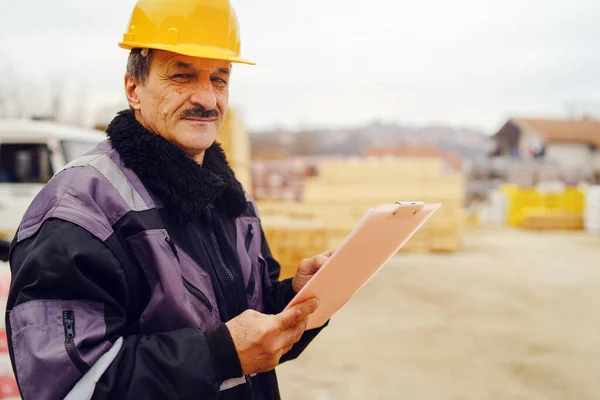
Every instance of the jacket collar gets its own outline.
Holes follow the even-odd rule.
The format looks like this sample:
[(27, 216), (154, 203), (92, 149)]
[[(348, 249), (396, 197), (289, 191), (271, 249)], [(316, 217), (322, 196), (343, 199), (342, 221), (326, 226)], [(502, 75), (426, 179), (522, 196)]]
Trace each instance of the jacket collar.
[(179, 148), (170, 143), (162, 137), (147, 130), (137, 121), (132, 111), (126, 110), (118, 113), (106, 130), (113, 147), (119, 154), (125, 166), (135, 172), (143, 183), (164, 205), (168, 212), (182, 224), (199, 216), (210, 203), (233, 217), (241, 215), (248, 206), (244, 191), (229, 165), (221, 146), (216, 142), (206, 150), (202, 167), (191, 159)]

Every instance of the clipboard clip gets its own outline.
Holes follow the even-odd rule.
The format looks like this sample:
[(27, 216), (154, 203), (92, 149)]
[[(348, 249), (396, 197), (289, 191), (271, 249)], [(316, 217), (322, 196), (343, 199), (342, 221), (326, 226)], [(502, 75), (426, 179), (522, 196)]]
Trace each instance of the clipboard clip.
[[(411, 212), (410, 213), (410, 214), (414, 215), (419, 211), (425, 206), (425, 202), (397, 202), (393, 204), (398, 205), (392, 214), (394, 217), (399, 211), (403, 210)], [(405, 215), (409, 213), (404, 213), (403, 213)]]

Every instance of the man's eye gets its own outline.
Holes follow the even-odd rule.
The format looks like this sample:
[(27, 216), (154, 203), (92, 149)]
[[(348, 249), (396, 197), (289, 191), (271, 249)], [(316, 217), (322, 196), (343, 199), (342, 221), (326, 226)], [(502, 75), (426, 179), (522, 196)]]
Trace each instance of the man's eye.
[(223, 79), (214, 77), (216, 78), (211, 78), (212, 81), (219, 85), (227, 85), (227, 81)]
[(194, 76), (191, 74), (177, 74), (173, 76), (172, 77), (172, 78), (177, 79), (192, 79)]

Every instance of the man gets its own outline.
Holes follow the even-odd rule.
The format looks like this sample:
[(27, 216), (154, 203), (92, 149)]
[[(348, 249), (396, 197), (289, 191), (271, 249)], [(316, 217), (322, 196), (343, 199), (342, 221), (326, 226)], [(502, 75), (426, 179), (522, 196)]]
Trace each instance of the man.
[(12, 364), (24, 399), (234, 399), (276, 399), (280, 397), (274, 368), (281, 362), (297, 357), (320, 330), (305, 331), (307, 318), (319, 304), (315, 298), (284, 311), (290, 300), (332, 253), (328, 252), (303, 261), (293, 279), (278, 282), (279, 266), (269, 251), (255, 206), (236, 179), (216, 141), (228, 104), (228, 88), (232, 63), (242, 63), (236, 15), (227, 0), (139, 0), (121, 46), (131, 50), (124, 84), (130, 110), (119, 113), (107, 129), (108, 140), (58, 173), (32, 202), (17, 232), (11, 252), (12, 283), (6, 317)]

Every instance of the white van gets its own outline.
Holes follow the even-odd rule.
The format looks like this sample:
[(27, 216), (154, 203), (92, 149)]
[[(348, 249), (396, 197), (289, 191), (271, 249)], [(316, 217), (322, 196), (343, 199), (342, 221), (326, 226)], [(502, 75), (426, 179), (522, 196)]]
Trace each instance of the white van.
[(100, 142), (106, 139), (105, 133), (98, 130), (44, 121), (24, 120), (0, 120), (0, 239), (10, 240), (16, 231), (21, 220), (30, 203), (35, 196), (53, 175), (74, 159), (90, 150)]

